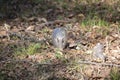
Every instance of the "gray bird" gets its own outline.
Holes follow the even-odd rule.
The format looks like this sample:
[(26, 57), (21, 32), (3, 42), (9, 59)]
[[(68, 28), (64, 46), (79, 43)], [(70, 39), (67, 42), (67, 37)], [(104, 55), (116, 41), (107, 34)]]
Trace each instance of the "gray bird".
[(104, 61), (106, 57), (105, 56), (103, 53), (104, 52), (104, 48), (103, 44), (99, 43), (97, 43), (93, 50), (93, 56), (100, 59)]
[(53, 30), (52, 37), (52, 42), (55, 47), (61, 50), (63, 50), (65, 48), (67, 41), (67, 32), (65, 28), (61, 27), (59, 28), (57, 28)]

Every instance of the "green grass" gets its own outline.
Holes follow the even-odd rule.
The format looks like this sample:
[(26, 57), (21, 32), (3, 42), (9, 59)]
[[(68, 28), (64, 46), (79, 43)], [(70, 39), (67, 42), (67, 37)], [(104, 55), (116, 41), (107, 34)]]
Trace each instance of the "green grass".
[(63, 58), (63, 53), (58, 49), (56, 49), (55, 53), (55, 57), (59, 59)]
[(81, 26), (85, 27), (86, 26), (92, 27), (95, 26), (104, 27), (108, 27), (109, 25), (110, 24), (106, 21), (101, 19), (96, 16), (92, 18), (91, 16), (86, 19), (82, 21)]
[(89, 17), (88, 17), (84, 20), (81, 22), (81, 27), (86, 28), (86, 30), (91, 32), (91, 30), (94, 30), (98, 33), (104, 36), (107, 36), (109, 32), (110, 27), (110, 23), (106, 21), (99, 18), (100, 17), (95, 16), (92, 18), (89, 14)]
[(44, 28), (43, 28), (41, 32), (44, 33), (50, 32), (49, 31), (47, 27), (46, 27)]
[(41, 44), (33, 44), (35, 43), (31, 44), (26, 48), (24, 47), (17, 48), (15, 52), (15, 55), (20, 56), (28, 55), (32, 55), (36, 53), (37, 52), (37, 48), (38, 50), (41, 46)]
[(110, 76), (111, 80), (120, 80), (120, 73), (118, 69), (119, 68), (113, 68), (111, 71)]
[(62, 63), (66, 64), (68, 61), (68, 59), (66, 59), (64, 54), (62, 53), (63, 52), (58, 49), (55, 50), (55, 55), (56, 59), (59, 59)]

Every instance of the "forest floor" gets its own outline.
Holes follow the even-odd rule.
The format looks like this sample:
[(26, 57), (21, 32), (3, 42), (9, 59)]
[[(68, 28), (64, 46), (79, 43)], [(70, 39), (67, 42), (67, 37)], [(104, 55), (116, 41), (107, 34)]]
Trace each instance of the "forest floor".
[[(104, 0), (107, 2), (87, 2), (80, 0), (78, 2), (70, 0), (62, 1), (58, 2), (53, 0), (53, 2), (48, 0), (47, 3), (43, 0), (43, 3), (41, 0), (40, 4), (35, 4), (34, 7), (33, 8), (35, 12), (28, 12), (31, 10), (26, 9), (26, 7), (22, 7), (23, 11), (23, 16), (20, 12), (20, 17), (7, 14), (9, 18), (15, 18), (13, 19), (2, 19), (0, 22), (0, 80), (119, 80), (120, 78), (120, 13), (120, 6), (116, 3), (120, 3), (120, 1), (114, 2), (118, 0), (113, 1), (113, 3), (108, 3), (109, 0)], [(55, 48), (52, 43), (51, 35), (53, 30), (59, 27), (66, 27), (68, 35), (67, 45), (65, 49), (61, 51)], [(101, 55), (104, 58), (94, 56), (94, 51), (101, 51)], [(98, 43), (103, 45), (102, 52), (100, 48), (94, 50)], [(28, 2), (27, 8), (33, 6), (33, 5)], [(41, 8), (41, 5), (42, 4), (47, 4)], [(30, 15), (36, 13), (36, 15), (32, 16)], [(26, 6), (25, 4), (21, 6)], [(42, 13), (38, 15), (37, 13)], [(66, 2), (70, 1), (72, 2)], [(37, 10), (40, 9), (40, 11)]]

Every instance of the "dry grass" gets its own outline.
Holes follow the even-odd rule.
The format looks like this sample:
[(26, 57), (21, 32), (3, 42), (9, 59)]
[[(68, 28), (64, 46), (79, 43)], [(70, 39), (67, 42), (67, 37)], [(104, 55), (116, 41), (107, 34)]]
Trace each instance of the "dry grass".
[[(95, 80), (106, 79), (111, 80), (111, 79), (115, 80), (119, 80), (119, 72), (120, 46), (119, 48), (120, 40), (119, 42), (120, 36), (120, 26), (119, 21), (120, 23), (119, 6), (119, 0), (75, 0), (77, 1), (71, 0), (51, 0), (53, 1), (45, 0), (35, 0), (36, 3), (40, 1), (40, 5), (32, 5), (34, 10), (35, 8), (36, 10), (37, 11), (32, 13), (40, 17), (32, 17), (28, 15), (26, 12), (24, 18), (18, 18), (14, 20), (8, 21), (6, 20), (6, 24), (10, 25), (10, 30), (5, 30), (3, 24), (0, 24), (0, 31), (4, 31), (7, 33), (2, 34), (1, 32), (0, 37), (0, 71), (1, 69), (0, 76), (0, 80), (6, 80), (4, 79), (11, 80), (15, 80), (19, 79), (23, 80), (27, 79), (32, 80), (40, 80), (38, 79), (45, 80), (49, 79), (54, 80), (86, 80), (91, 79), (89, 80), (97, 79)], [(68, 37), (69, 35), (68, 41), (69, 45), (62, 51), (56, 50), (51, 43), (51, 34), (53, 29), (57, 27), (61, 27), (62, 26), (67, 26), (68, 28)], [(92, 55), (92, 51), (94, 46), (99, 42), (103, 44), (104, 46), (104, 54), (107, 56), (106, 61), (102, 62), (102, 60), (98, 60), (93, 58)], [(18, 36), (10, 36), (9, 35), (11, 35), (6, 31), (17, 32), (23, 35), (22, 38), (18, 38)], [(31, 26), (32, 26), (37, 29), (37, 31), (33, 29), (34, 30), (26, 30)], [(63, 22), (57, 22), (57, 23), (53, 20), (63, 20)], [(69, 20), (71, 18), (71, 22), (66, 23), (65, 21)], [(114, 69), (115, 64), (116, 66), (117, 64), (118, 69)], [(35, 38), (31, 42), (30, 38)], [(39, 42), (33, 41), (37, 39), (39, 40)], [(84, 61), (87, 63), (79, 63), (82, 62)], [(41, 10), (37, 10), (36, 7), (40, 9)], [(41, 26), (41, 24), (47, 24), (45, 25)], [(44, 19), (46, 21), (43, 21), (43, 17)], [(10, 39), (8, 40), (8, 35)], [(23, 10), (26, 11), (26, 8)], [(40, 6), (42, 3), (42, 7)], [(26, 17), (29, 16), (31, 18)], [(31, 6), (31, 4), (28, 5)], [(27, 38), (28, 40), (25, 39)], [(52, 19), (52, 23), (51, 22)]]

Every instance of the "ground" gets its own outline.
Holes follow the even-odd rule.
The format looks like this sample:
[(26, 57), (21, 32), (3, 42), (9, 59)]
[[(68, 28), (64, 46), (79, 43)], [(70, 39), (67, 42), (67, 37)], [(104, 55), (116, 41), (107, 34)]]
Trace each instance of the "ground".
[[(21, 11), (16, 12), (14, 16), (10, 15), (14, 13), (8, 14), (6, 18), (2, 17), (0, 23), (0, 76), (0, 80), (57, 80), (119, 80), (120, 78), (120, 21), (120, 17), (119, 12), (120, 7), (119, 5), (120, 1), (114, 0), (116, 1), (108, 0), (99, 1), (95, 1), (90, 2), (86, 0), (85, 1), (79, 0), (75, 1), (71, 0), (61, 1), (51, 1), (47, 0), (39, 2), (33, 3), (35, 2), (29, 2), (22, 4), (25, 1), (18, 1), (19, 3), (12, 1), (11, 0), (11, 4), (16, 3), (21, 5), (24, 7), (17, 6)], [(67, 29), (68, 36), (67, 45), (65, 49), (61, 51), (53, 46), (51, 36), (53, 30), (59, 27), (63, 27)], [(96, 50), (94, 50), (99, 42), (103, 46), (102, 50), (100, 47)], [(93, 54), (98, 52), (96, 51), (101, 51), (100, 56), (97, 57)], [(30, 13), (30, 10), (26, 7), (33, 7), (33, 9)], [(46, 5), (41, 7), (41, 4), (46, 4)], [(6, 9), (11, 9), (10, 7)], [(33, 10), (36, 12), (32, 12)], [(103, 58), (100, 57), (103, 56)]]

